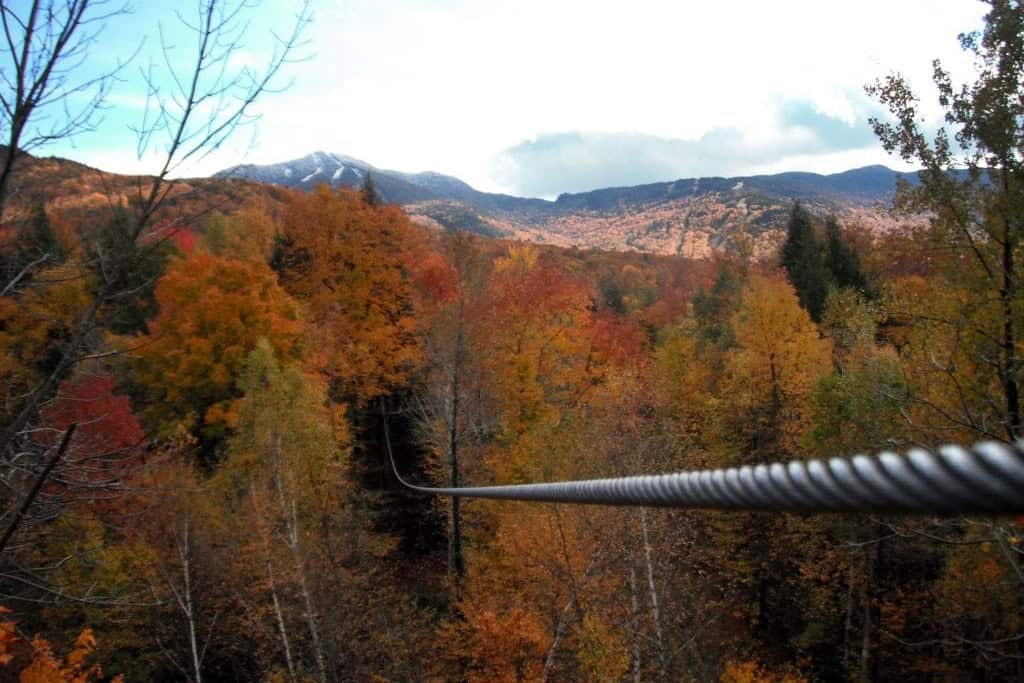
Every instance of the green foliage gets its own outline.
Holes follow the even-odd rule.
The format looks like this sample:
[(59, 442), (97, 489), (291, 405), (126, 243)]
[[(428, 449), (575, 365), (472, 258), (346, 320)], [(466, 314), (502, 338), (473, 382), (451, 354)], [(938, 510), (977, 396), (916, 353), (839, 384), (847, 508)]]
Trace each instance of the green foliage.
[(367, 171), (360, 188), (360, 196), (364, 203), (369, 206), (376, 206), (380, 204), (380, 198), (373, 181), (371, 172)]
[(143, 615), (130, 604), (140, 596), (149, 594), (151, 582), (156, 579), (154, 563), (154, 550), (141, 539), (123, 536), (108, 528), (98, 519), (86, 514), (63, 517), (55, 523), (47, 539), (46, 556), (66, 558), (49, 577), (54, 589), (75, 596), (83, 586), (88, 586), (92, 597), (78, 610), (51, 610), (44, 623), (22, 624), (23, 628), (40, 629), (53, 636), (60, 634), (60, 645), (70, 644), (81, 629), (87, 625), (103, 632), (103, 650), (109, 653), (105, 665), (112, 671), (128, 671), (141, 676), (149, 675), (159, 664), (159, 654), (148, 651), (148, 637)]
[(187, 259), (175, 261), (157, 287), (156, 299), (161, 311), (149, 326), (149, 334), (141, 340), (136, 355), (135, 378), (147, 391), (148, 404), (144, 413), (162, 435), (172, 434), (180, 424), (200, 437), (203, 456), (212, 456), (237, 420), (237, 400), (241, 397), (237, 382), (249, 353), (261, 338), (269, 339), (282, 358), (290, 360), (300, 357), (303, 328), (297, 306), (280, 287), (268, 266), (231, 260), (196, 252)]
[(43, 269), (64, 263), (68, 255), (68, 248), (61, 240), (52, 225), (43, 205), (38, 205), (29, 220), (21, 222), (17, 227), (10, 243), (2, 245), (0, 252), (0, 288), (9, 288), (11, 292), (21, 290), (30, 283), (35, 273)]
[(867, 281), (862, 271), (858, 254), (849, 245), (844, 238), (838, 223), (834, 216), (830, 216), (826, 222), (826, 245), (825, 268), (829, 272), (833, 285), (840, 289), (853, 289), (865, 296), (870, 294)]
[(882, 305), (869, 300), (857, 289), (833, 289), (828, 296), (820, 325), (821, 330), (833, 341), (836, 365), (841, 369), (850, 356), (870, 350), (875, 347), (879, 324), (885, 320), (886, 314)]
[(626, 307), (623, 296), (622, 288), (617, 278), (612, 275), (608, 275), (600, 279), (598, 284), (599, 296), (599, 308), (610, 310), (618, 315), (624, 315), (626, 312)]
[(710, 291), (706, 293), (701, 287), (693, 297), (693, 313), (698, 326), (697, 333), (702, 344), (711, 346), (721, 351), (731, 348), (735, 343), (735, 334), (730, 322), (733, 315), (739, 308), (741, 299), (741, 282), (730, 265), (724, 263), (720, 268)]
[(21, 246), (23, 253), (23, 258), (32, 259), (46, 255), (48, 264), (62, 263), (67, 256), (66, 249), (57, 235), (43, 205), (38, 205), (31, 220), (22, 235)]
[(856, 358), (847, 365), (843, 372), (830, 375), (822, 379), (814, 395), (814, 422), (813, 441), (817, 452), (821, 455), (850, 454), (902, 447), (905, 443), (905, 422), (902, 412), (909, 403), (908, 389), (903, 376), (898, 359), (893, 353), (879, 350)]
[(159, 236), (147, 241), (139, 241), (131, 238), (136, 224), (126, 209), (118, 206), (109, 220), (100, 226), (85, 244), (87, 262), (96, 278), (98, 286), (108, 292), (116, 294), (102, 312), (100, 320), (103, 326), (115, 334), (132, 334), (146, 331), (146, 324), (157, 312), (155, 289), (171, 258), (180, 253), (168, 236)]
[(229, 462), (226, 466), (227, 470), (247, 471), (270, 466), (274, 458), (280, 458), (290, 467), (301, 465), (302, 470), (317, 478), (330, 477), (336, 482), (341, 463), (338, 459), (338, 445), (331, 427), (331, 418), (326, 406), (326, 389), (320, 380), (305, 374), (294, 364), (283, 365), (278, 361), (274, 348), (266, 338), (260, 338), (248, 356), (237, 383), (244, 396), (239, 406), (237, 429), (228, 444)]
[[(1019, 283), (1019, 263), (1024, 227), (1024, 169), (1022, 124), (1024, 111), (1024, 8), (1017, 0), (987, 0), (989, 8), (983, 32), (960, 35), (961, 46), (975, 58), (975, 82), (955, 86), (950, 73), (936, 60), (933, 77), (950, 132), (941, 127), (931, 140), (920, 125), (918, 101), (909, 84), (897, 74), (878, 81), (866, 89), (888, 108), (895, 121), (871, 120), (876, 132), (886, 149), (922, 166), (916, 186), (904, 182), (897, 191), (897, 208), (931, 215), (929, 237), (943, 253), (951, 254), (936, 274), (967, 295), (961, 303), (961, 313), (974, 319), (968, 329), (974, 348), (967, 351), (981, 371), (978, 383), (988, 393), (997, 385), (998, 399), (991, 401), (999, 414), (995, 425), (984, 426), (975, 419), (973, 407), (934, 411), (928, 422), (970, 425), (977, 437), (1016, 440), (1022, 433), (1021, 383), (1024, 379), (1024, 366), (1019, 351), (1024, 320), (1024, 300)], [(961, 335), (960, 314), (945, 318), (948, 335)], [(960, 391), (959, 382), (951, 382), (947, 392)], [(924, 312), (924, 318), (936, 321), (937, 316)]]
[(797, 202), (792, 211), (787, 227), (787, 237), (781, 248), (781, 263), (785, 269), (789, 280), (796, 290), (801, 305), (810, 315), (815, 322), (820, 320), (828, 290), (829, 278), (821, 247), (815, 235), (811, 215)]

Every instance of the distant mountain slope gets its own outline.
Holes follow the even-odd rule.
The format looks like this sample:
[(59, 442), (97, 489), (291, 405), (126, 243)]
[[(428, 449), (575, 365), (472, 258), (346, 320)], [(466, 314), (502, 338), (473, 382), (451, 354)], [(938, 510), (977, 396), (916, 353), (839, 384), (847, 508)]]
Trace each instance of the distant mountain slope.
[(515, 237), (543, 243), (615, 250), (633, 250), (700, 257), (717, 248), (728, 248), (740, 232), (752, 236), (756, 253), (763, 255), (774, 249), (792, 202), (798, 199), (817, 213), (835, 213), (843, 222), (856, 222), (873, 229), (884, 229), (893, 221), (878, 209), (891, 200), (900, 174), (883, 166), (872, 166), (829, 175), (794, 172), (760, 176), (695, 178), (561, 195), (554, 201), (481, 192), (457, 178), (433, 172), (408, 173), (383, 169), (341, 154), (315, 152), (299, 159), (265, 166), (239, 165), (215, 174), (216, 178), (241, 178), (307, 190), (324, 181), (334, 187), (359, 187), (369, 172), (383, 201), (402, 205), (418, 221), (444, 229), (463, 229), (493, 236)]
[(798, 172), (790, 172), (772, 175), (749, 176), (725, 178), (719, 177), (693, 178), (628, 187), (607, 188), (581, 193), (559, 195), (555, 203), (562, 211), (576, 209), (604, 210), (623, 204), (647, 204), (691, 197), (712, 193), (728, 193), (740, 191), (809, 202), (826, 202), (870, 204), (891, 199), (899, 173), (880, 165), (876, 165), (828, 175)]
[[(108, 219), (112, 208), (118, 206), (133, 206), (149, 191), (153, 178), (149, 176), (122, 175), (105, 171), (67, 159), (56, 157), (39, 157), (24, 153), (17, 159), (10, 182), (4, 219), (14, 222), (29, 216), (41, 206), (70, 218), (73, 223), (89, 226)], [(178, 179), (164, 186), (167, 194), (155, 222), (163, 220), (172, 221), (192, 230), (202, 223), (211, 210), (230, 212), (255, 200), (281, 202), (290, 194), (290, 190), (274, 185), (248, 181), (226, 181), (209, 178)]]
[(445, 200), (465, 203), (479, 210), (490, 211), (521, 211), (542, 210), (549, 202), (478, 191), (459, 179), (434, 172), (408, 173), (377, 168), (366, 162), (344, 155), (317, 151), (298, 159), (269, 165), (237, 165), (214, 174), (214, 178), (240, 178), (302, 189), (310, 189), (321, 183), (327, 183), (333, 187), (346, 187), (355, 188), (361, 186), (367, 173), (371, 173), (378, 193), (385, 202), (404, 205), (422, 201)]

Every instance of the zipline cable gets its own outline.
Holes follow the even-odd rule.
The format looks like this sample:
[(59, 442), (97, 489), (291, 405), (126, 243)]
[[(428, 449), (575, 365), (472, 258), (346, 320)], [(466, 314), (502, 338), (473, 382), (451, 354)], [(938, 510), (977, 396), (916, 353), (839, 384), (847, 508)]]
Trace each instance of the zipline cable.
[(814, 512), (904, 512), (942, 514), (986, 513), (1003, 514), (1024, 514), (1024, 439), (1011, 445), (994, 442), (979, 443), (969, 449), (954, 445), (941, 446), (934, 452), (916, 448), (904, 454), (885, 452), (872, 456), (835, 457), (826, 461), (816, 460), (666, 474), (528, 484), (447, 488), (418, 486), (407, 482), (399, 475), (391, 446), (387, 419), (384, 415), (385, 440), (393, 472), (400, 483), (411, 490), (430, 495), (539, 502), (734, 510)]

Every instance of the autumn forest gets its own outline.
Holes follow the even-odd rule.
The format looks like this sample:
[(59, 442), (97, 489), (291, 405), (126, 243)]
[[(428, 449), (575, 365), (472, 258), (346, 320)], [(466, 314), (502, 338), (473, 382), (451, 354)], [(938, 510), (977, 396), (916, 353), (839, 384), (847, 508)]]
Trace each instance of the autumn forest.
[[(1024, 291), (1018, 284), (1024, 225), (1024, 6), (1015, 0), (989, 0), (984, 31), (960, 37), (976, 64), (975, 80), (961, 87), (937, 64), (934, 77), (950, 132), (929, 133), (919, 125), (911, 82), (892, 74), (866, 88), (888, 115), (872, 123), (881, 145), (922, 169), (895, 188), (887, 229), (848, 223), (799, 202), (789, 202), (768, 255), (740, 230), (705, 259), (546, 246), (421, 225), (379, 195), (369, 174), (358, 191), (321, 185), (309, 193), (245, 180), (177, 178), (177, 164), (218, 146), (242, 124), (253, 101), (276, 96), (271, 86), (309, 20), (304, 10), (262, 77), (234, 80), (224, 75), (229, 53), (202, 40), (192, 68), (199, 86), (179, 78), (145, 133), (167, 141), (165, 162), (146, 176), (114, 175), (35, 152), (29, 122), (54, 102), (45, 78), (74, 79), (66, 61), (94, 44), (74, 41), (89, 2), (76, 0), (28, 21), (3, 3), (4, 24), (18, 17), (26, 49), (6, 59), (0, 206), (0, 681), (724, 681), (1024, 681), (1024, 518), (734, 512), (461, 500), (417, 494), (394, 479), (389, 449), (403, 478), (428, 487), (538, 482), (689, 470), (1021, 438)], [(231, 46), (221, 1), (205, 0), (196, 32)], [(89, 108), (67, 111), (63, 135), (97, 124)], [(210, 113), (203, 102), (227, 91), (229, 104)]]

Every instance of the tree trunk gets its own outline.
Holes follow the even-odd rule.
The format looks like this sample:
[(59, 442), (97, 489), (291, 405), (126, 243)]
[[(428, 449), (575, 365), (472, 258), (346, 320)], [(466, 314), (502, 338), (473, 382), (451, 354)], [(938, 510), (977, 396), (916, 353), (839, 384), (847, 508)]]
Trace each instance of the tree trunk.
[(321, 683), (327, 683), (327, 670), (316, 616), (316, 612), (312, 595), (309, 589), (299, 543), (295, 502), (292, 499), (291, 512), (291, 519), (289, 532), (291, 536), (289, 544), (292, 555), (295, 569), (298, 577), (305, 610), (305, 615), (311, 639), (318, 671)]
[(778, 457), (781, 438), (781, 412), (782, 400), (780, 386), (780, 379), (777, 372), (774, 352), (770, 356), (770, 373), (771, 389), (770, 420), (769, 447), (768, 452), (762, 454), (772, 457)]
[(853, 616), (855, 603), (854, 596), (854, 580), (855, 576), (854, 563), (854, 557), (853, 553), (848, 553), (847, 595), (844, 634), (844, 643), (843, 666), (848, 675), (852, 668), (851, 658), (851, 652), (853, 621)]
[[(547, 681), (554, 663), (554, 659), (568, 620), (569, 615), (577, 604), (579, 600), (577, 590), (573, 589), (569, 599), (560, 614), (552, 642), (547, 655), (541, 680)], [(580, 585), (580, 589), (584, 586), (591, 576), (598, 560), (599, 553), (594, 553), (585, 569)], [(570, 589), (574, 583), (570, 580)], [(582, 610), (580, 617), (582, 621)]]
[(194, 601), (192, 591), (191, 567), (190, 526), (190, 516), (186, 514), (178, 544), (178, 552), (183, 574), (183, 590), (179, 600), (179, 604), (186, 618), (193, 669), (194, 683), (202, 683), (201, 664), (201, 654), (199, 650)]
[(668, 673), (668, 664), (666, 651), (662, 633), (658, 594), (656, 587), (647, 525), (645, 508), (640, 506), (640, 515), (644, 553), (648, 585), (650, 596), (653, 623), (655, 628), (656, 640), (659, 652), (659, 661), (661, 668), (661, 680), (665, 679)]
[(871, 587), (873, 569), (872, 550), (869, 546), (865, 551), (865, 561), (864, 582), (862, 598), (862, 630), (859, 678), (860, 683), (869, 683), (871, 679), (870, 675), (871, 665), (871, 632), (872, 628)]
[(871, 651), (873, 646), (872, 631), (878, 629), (880, 625), (880, 605), (874, 594), (878, 592), (875, 584), (881, 557), (882, 543), (880, 529), (882, 524), (875, 525), (879, 531), (878, 536), (875, 542), (865, 546), (865, 564), (862, 594), (862, 635), (859, 680), (863, 683), (878, 680), (878, 658), (873, 656)]
[(270, 550), (270, 540), (267, 533), (266, 522), (257, 503), (255, 482), (250, 482), (250, 493), (257, 525), (259, 526), (264, 547), (265, 568), (270, 588), (273, 608), (281, 637), (290, 681), (294, 683), (295, 679), (294, 665), (286, 625), (276, 587), (276, 582)]
[(286, 527), (285, 532), (286, 543), (292, 556), (294, 568), (299, 581), (299, 585), (303, 600), (305, 616), (321, 683), (327, 683), (327, 671), (313, 598), (309, 588), (300, 546), (300, 538), (297, 515), (297, 506), (294, 496), (288, 496), (285, 491), (284, 474), (280, 451), (281, 438), (278, 434), (277, 443), (277, 472), (276, 481)]
[(272, 602), (281, 638), (289, 676), (289, 681), (296, 681), (293, 661), (286, 626), (278, 596), (276, 586), (271, 559), (268, 552), (266, 559), (266, 569), (271, 591)]
[(641, 671), (642, 662), (641, 657), (641, 647), (639, 623), (639, 617), (640, 609), (639, 604), (638, 587), (635, 562), (631, 559), (630, 562), (630, 583), (632, 612), (631, 616), (633, 635), (633, 677), (634, 683), (641, 683), (642, 680)]
[(547, 681), (554, 663), (554, 659), (570, 613), (575, 605), (575, 595), (569, 597), (569, 599), (560, 614), (551, 645), (546, 656), (542, 676), (542, 681)]
[[(464, 333), (464, 300), (460, 295), (456, 343), (452, 372), (451, 389), (451, 410), (449, 418), (448, 431), (450, 475), (450, 487), (460, 487), (458, 452), (458, 428), (460, 401), (460, 376), (463, 359)], [(462, 551), (460, 501), (459, 497), (454, 496), (450, 498), (451, 512), (449, 547), (449, 572), (459, 580), (464, 577), (465, 569)]]
[[(1002, 353), (1003, 357), (1003, 383), (1007, 414), (1007, 432), (1009, 441), (1015, 441), (1021, 435), (1021, 414), (1019, 398), (1019, 389), (1016, 379), (1017, 366), (1016, 351), (1016, 339), (1013, 312), (1013, 300), (1015, 291), (1014, 274), (1014, 242), (1010, 218), (1004, 214), (1003, 219), (1002, 262), (1002, 284), (999, 294), (1002, 307), (1003, 325)], [(1004, 201), (1009, 201), (1009, 179), (1005, 162), (1002, 172), (1004, 194)]]

